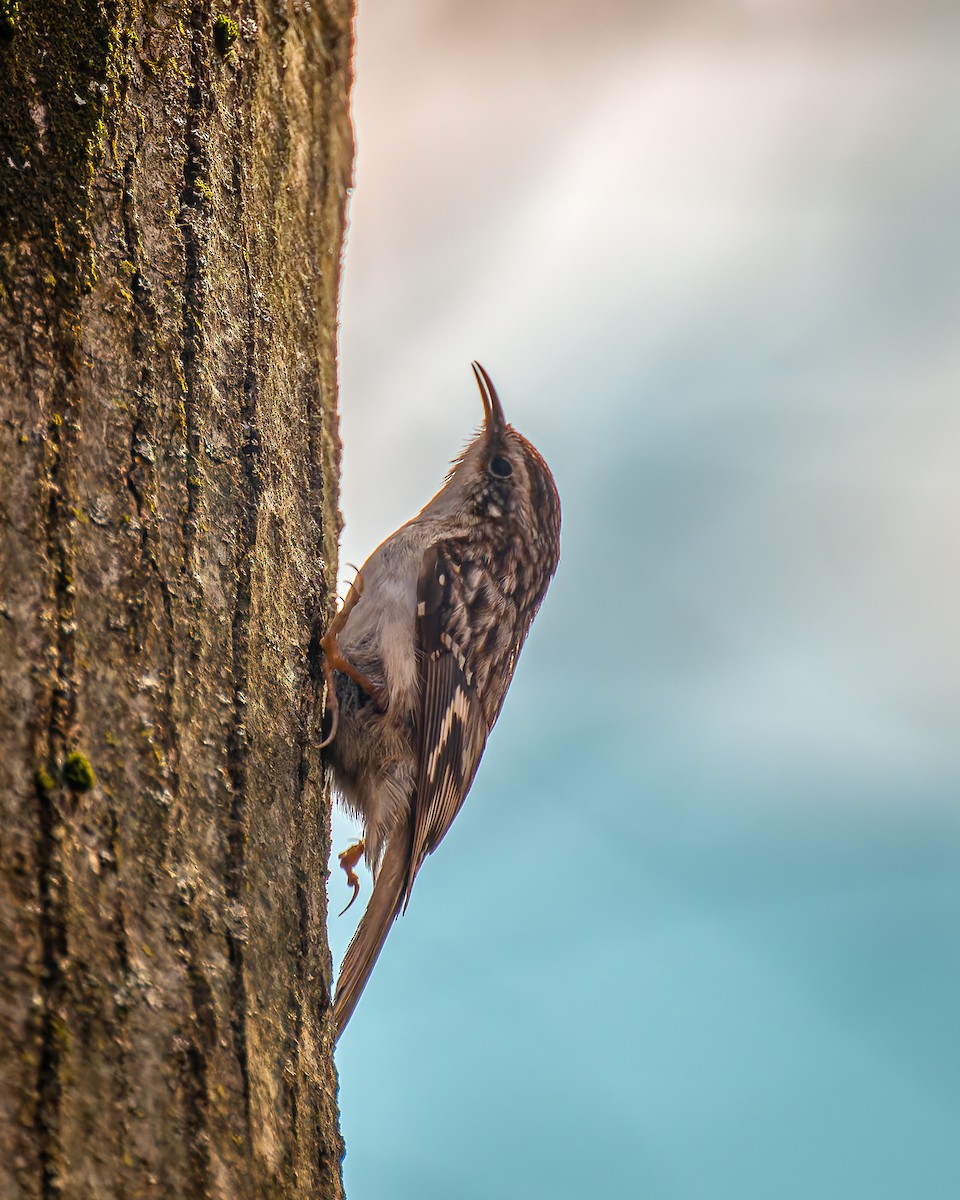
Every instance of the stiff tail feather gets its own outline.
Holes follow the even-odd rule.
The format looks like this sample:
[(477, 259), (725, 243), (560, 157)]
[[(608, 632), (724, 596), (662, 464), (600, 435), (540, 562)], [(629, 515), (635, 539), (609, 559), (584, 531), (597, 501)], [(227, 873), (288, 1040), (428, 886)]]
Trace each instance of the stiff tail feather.
[(365, 912), (349, 945), (342, 963), (334, 997), (334, 1019), (339, 1040), (359, 1000), (392, 925), (402, 906), (409, 868), (411, 828), (397, 829), (391, 837), (376, 877), (376, 881)]

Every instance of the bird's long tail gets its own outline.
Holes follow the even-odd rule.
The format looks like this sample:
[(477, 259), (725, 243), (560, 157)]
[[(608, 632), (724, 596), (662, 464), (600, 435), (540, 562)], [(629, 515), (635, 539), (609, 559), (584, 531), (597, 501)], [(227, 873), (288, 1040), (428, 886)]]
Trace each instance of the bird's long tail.
[(349, 945), (341, 967), (334, 998), (334, 1018), (338, 1040), (350, 1018), (367, 982), (390, 929), (402, 906), (409, 867), (411, 830), (409, 823), (392, 834), (378, 872), (373, 890), (365, 912)]

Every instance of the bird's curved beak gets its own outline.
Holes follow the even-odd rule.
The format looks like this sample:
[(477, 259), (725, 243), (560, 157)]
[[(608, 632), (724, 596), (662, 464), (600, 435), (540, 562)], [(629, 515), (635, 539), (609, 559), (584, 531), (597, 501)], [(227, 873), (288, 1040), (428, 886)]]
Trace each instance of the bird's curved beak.
[(485, 433), (488, 440), (500, 435), (505, 431), (507, 424), (499, 397), (491, 379), (484, 368), (478, 362), (472, 361), (472, 366), (481, 394), (484, 409), (485, 421)]

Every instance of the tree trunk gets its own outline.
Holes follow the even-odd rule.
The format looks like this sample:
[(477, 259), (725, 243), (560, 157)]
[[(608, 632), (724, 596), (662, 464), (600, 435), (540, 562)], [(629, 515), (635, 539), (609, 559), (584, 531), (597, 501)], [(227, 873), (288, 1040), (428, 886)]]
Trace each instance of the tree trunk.
[(353, 149), (347, 108), (352, 44), (350, 0), (247, 0), (243, 8), (210, 9), (199, 0), (0, 0), (0, 948), (0, 1196), (7, 1198), (341, 1197), (326, 914), (329, 805), (316, 745), (320, 696), (311, 666), (317, 628), (330, 613), (336, 576), (338, 455), (335, 348), (339, 262)]

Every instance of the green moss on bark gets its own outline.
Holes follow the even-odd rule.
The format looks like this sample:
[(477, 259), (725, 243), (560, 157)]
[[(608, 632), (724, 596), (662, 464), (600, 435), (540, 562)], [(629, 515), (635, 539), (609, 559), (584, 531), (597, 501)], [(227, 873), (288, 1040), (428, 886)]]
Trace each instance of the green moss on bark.
[(16, 0), (0, 0), (0, 41), (8, 41), (15, 35), (19, 21), (19, 6)]
[(35, 772), (35, 782), (38, 789), (42, 794), (46, 795), (53, 791), (56, 786), (56, 782), (49, 770), (44, 766), (40, 766)]
[(116, 83), (118, 49), (130, 32), (132, 13), (117, 0), (97, 0), (89, 5), (70, 0), (38, 0), (25, 8), (12, 0), (0, 0), (0, 23), (12, 34), (0, 53), (0, 94), (4, 99), (4, 118), (0, 125), (0, 240), (7, 248), (0, 271), (28, 242), (34, 255), (40, 255), (60, 287), (77, 293), (89, 287), (92, 279), (89, 222), (93, 177), (107, 137), (103, 117)]
[(224, 57), (231, 53), (233, 47), (239, 37), (239, 28), (236, 22), (231, 18), (221, 14), (215, 19), (213, 31), (214, 41), (217, 51)]
[(63, 771), (64, 781), (71, 790), (78, 793), (83, 793), (91, 790), (96, 785), (96, 776), (88, 759), (82, 754), (78, 752), (72, 752), (67, 757)]

